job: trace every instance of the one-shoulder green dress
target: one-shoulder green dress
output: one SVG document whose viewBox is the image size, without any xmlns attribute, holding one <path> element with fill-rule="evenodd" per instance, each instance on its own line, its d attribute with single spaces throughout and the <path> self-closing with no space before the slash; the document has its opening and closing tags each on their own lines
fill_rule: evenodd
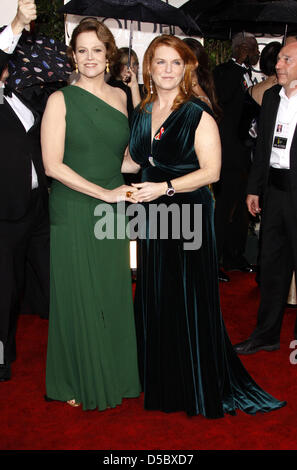
<svg viewBox="0 0 297 470">
<path fill-rule="evenodd" d="M 46 391 L 49 398 L 62 401 L 73 399 L 82 403 L 83 409 L 104 409 L 118 405 L 124 397 L 137 397 L 140 393 L 137 360 L 129 255 L 129 239 L 98 239 L 95 235 L 95 225 L 100 217 L 94 215 L 95 208 L 104 202 L 73 190 L 54 179 L 52 185 L 50 199 L 51 245 L 51 294 L 46 379 Z M 107 189 L 113 189 L 123 184 L 121 169 L 123 153 L 128 141 L 129 133 L 128 120 L 125 115 L 87 91 L 76 86 L 68 86 L 62 90 L 66 106 L 66 136 L 63 162 L 84 178 Z M 125 217 L 116 213 L 115 203 L 113 209 L 114 218 Z"/>
</svg>

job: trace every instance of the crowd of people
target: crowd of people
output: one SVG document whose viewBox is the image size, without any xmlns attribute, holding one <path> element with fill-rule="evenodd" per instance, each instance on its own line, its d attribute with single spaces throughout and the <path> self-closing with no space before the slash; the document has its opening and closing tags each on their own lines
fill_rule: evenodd
<svg viewBox="0 0 297 470">
<path fill-rule="evenodd" d="M 28 279 L 28 264 L 34 274 L 35 287 L 30 296 L 40 295 L 40 308 L 49 320 L 46 373 L 46 401 L 63 401 L 73 407 L 102 410 L 119 406 L 124 398 L 138 397 L 143 390 L 145 409 L 169 412 L 184 411 L 188 414 L 216 418 L 241 410 L 251 414 L 279 409 L 286 404 L 270 395 L 254 382 L 237 355 L 278 349 L 282 320 L 293 273 L 297 267 L 296 229 L 297 179 L 295 173 L 297 70 L 297 39 L 291 36 L 283 46 L 274 41 L 263 50 L 259 66 L 267 78 L 259 84 L 253 84 L 251 73 L 260 56 L 256 39 L 251 33 L 238 33 L 232 39 L 232 59 L 211 71 L 208 55 L 198 40 L 165 34 L 157 37 L 148 46 L 143 59 L 143 86 L 138 83 L 138 58 L 133 50 L 118 48 L 110 30 L 95 18 L 85 18 L 74 28 L 67 54 L 76 80 L 51 90 L 42 116 L 20 90 L 8 87 L 9 73 L 13 69 L 15 50 L 24 29 L 36 16 L 35 0 L 19 0 L 15 18 L 0 34 L 0 76 L 5 96 L 0 107 L 1 133 L 0 274 L 2 280 L 0 302 L 0 340 L 4 347 L 4 363 L 0 365 L 0 381 L 11 380 L 11 363 L 16 360 L 16 325 Z M 247 340 L 233 347 L 225 328 L 220 306 L 219 281 L 230 281 L 227 272 L 235 269 L 249 274 L 256 269 L 244 258 L 250 213 L 253 217 L 261 213 L 261 237 L 258 266 L 261 298 L 256 329 Z M 118 236 L 133 210 L 142 214 L 138 239 L 138 263 L 136 289 L 133 309 L 128 233 Z M 138 174 L 137 180 L 124 179 L 124 174 Z M 195 245 L 199 233 L 202 243 Z"/>
</svg>

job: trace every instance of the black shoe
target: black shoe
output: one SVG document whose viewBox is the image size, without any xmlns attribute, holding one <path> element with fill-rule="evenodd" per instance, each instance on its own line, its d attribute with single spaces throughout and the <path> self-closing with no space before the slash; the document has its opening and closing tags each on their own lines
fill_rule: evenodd
<svg viewBox="0 0 297 470">
<path fill-rule="evenodd" d="M 253 273 L 257 272 L 257 266 L 255 265 L 248 264 L 244 266 L 238 268 L 239 271 L 249 273 Z"/>
<path fill-rule="evenodd" d="M 247 260 L 243 255 L 237 255 L 224 260 L 223 265 L 225 270 L 230 271 L 239 271 L 249 273 L 256 272 L 257 270 L 257 266 L 250 264 Z"/>
<path fill-rule="evenodd" d="M 230 280 L 230 278 L 223 270 L 219 269 L 218 276 L 219 281 L 222 282 L 229 282 Z"/>
<path fill-rule="evenodd" d="M 10 364 L 5 364 L 7 365 L 0 365 L 0 382 L 2 382 L 10 380 L 11 376 L 11 371 Z"/>
<path fill-rule="evenodd" d="M 261 350 L 268 351 L 272 351 L 280 349 L 280 343 L 270 344 L 261 343 L 257 342 L 250 338 L 246 340 L 233 346 L 235 352 L 238 354 L 246 355 L 253 354 Z"/>
<path fill-rule="evenodd" d="M 224 269 L 227 271 L 238 271 L 248 273 L 252 273 L 257 271 L 257 267 L 254 265 L 248 264 L 244 264 L 246 265 L 230 265 L 224 266 Z"/>
</svg>

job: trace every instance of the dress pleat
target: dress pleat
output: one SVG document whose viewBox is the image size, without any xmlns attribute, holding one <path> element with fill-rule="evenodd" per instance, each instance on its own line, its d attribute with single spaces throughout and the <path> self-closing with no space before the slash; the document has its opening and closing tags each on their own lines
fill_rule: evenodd
<svg viewBox="0 0 297 470">
<path fill-rule="evenodd" d="M 129 239 L 97 239 L 94 232 L 96 222 L 101 218 L 94 215 L 95 208 L 104 202 L 74 191 L 55 180 L 52 185 L 50 198 L 51 240 L 51 289 L 46 381 L 47 396 L 64 402 L 73 398 L 82 404 L 84 410 L 91 409 L 103 410 L 121 404 L 123 398 L 137 397 L 140 393 L 138 371 L 129 256 Z M 66 106 L 66 134 L 64 163 L 86 179 L 108 189 L 112 189 L 124 184 L 120 171 L 123 155 L 128 140 L 129 130 L 127 118 L 117 110 L 90 93 L 76 86 L 70 86 L 62 89 Z M 117 209 L 114 203 L 114 221 L 117 217 Z"/>
</svg>

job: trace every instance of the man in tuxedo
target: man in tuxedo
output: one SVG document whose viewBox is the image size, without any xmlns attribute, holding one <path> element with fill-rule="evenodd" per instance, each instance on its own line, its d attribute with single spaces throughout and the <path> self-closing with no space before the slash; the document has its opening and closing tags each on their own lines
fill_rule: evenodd
<svg viewBox="0 0 297 470">
<path fill-rule="evenodd" d="M 218 258 L 226 270 L 239 270 L 245 272 L 252 272 L 253 268 L 248 263 L 244 256 L 249 220 L 245 202 L 247 180 L 250 163 L 250 149 L 245 147 L 240 137 L 240 124 L 243 112 L 246 89 L 252 85 L 250 68 L 258 62 L 259 56 L 258 45 L 254 36 L 249 33 L 239 33 L 232 39 L 232 59 L 216 67 L 214 71 L 214 80 L 219 103 L 224 113 L 219 125 L 222 147 L 222 165 L 220 181 L 214 185 L 214 189 L 216 201 L 215 216 L 215 230 L 216 234 Z M 229 276 L 220 269 L 218 278 L 222 281 L 229 281 Z"/>
<path fill-rule="evenodd" d="M 262 234 L 262 244 L 260 262 L 260 290 L 261 294 L 257 325 L 251 336 L 245 341 L 234 346 L 238 354 L 251 354 L 261 350 L 272 351 L 280 348 L 280 331 L 293 271 L 297 272 L 297 119 L 297 41 L 284 46 L 280 51 L 276 69 L 279 84 L 266 91 L 263 98 L 256 152 L 249 179 L 248 186 L 247 206 L 250 213 L 254 216 L 261 211 L 259 199 L 263 195 Z M 295 328 L 295 338 L 297 338 L 297 322 Z"/>
<path fill-rule="evenodd" d="M 23 102 L 21 97 L 4 86 L 2 90 L 4 95 L 0 108 L 0 137 L 1 141 L 0 160 L 0 315 L 0 340 L 4 348 L 4 360 L 0 366 L 0 381 L 10 380 L 11 374 L 11 364 L 16 358 L 16 346 L 15 341 L 16 329 L 21 297 L 23 293 L 25 284 L 25 267 L 29 262 L 39 282 L 39 287 L 48 305 L 49 277 L 49 227 L 47 203 L 48 199 L 47 182 L 42 163 L 39 132 L 39 124 L 40 118 Z M 0 80 L 4 85 L 8 75 L 7 64 L 25 26 L 36 18 L 36 8 L 34 0 L 19 0 L 17 14 L 11 24 L 0 33 Z"/>
</svg>

